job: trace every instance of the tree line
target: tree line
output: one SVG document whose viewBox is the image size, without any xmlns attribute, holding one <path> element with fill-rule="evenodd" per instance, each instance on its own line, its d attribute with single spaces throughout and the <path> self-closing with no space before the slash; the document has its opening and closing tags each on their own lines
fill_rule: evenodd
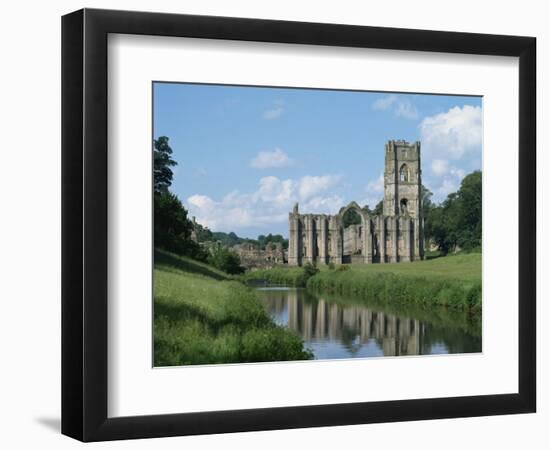
<svg viewBox="0 0 550 450">
<path fill-rule="evenodd" d="M 478 170 L 465 176 L 457 192 L 449 194 L 441 204 L 437 205 L 431 202 L 432 193 L 427 189 L 423 187 L 423 211 L 425 227 L 425 239 L 434 243 L 443 254 L 460 249 L 471 251 L 481 250 L 482 240 L 482 172 Z"/>
</svg>

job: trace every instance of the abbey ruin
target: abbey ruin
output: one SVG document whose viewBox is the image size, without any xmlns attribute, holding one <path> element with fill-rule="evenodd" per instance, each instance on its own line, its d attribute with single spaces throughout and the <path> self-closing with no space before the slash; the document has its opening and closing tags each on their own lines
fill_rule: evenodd
<svg viewBox="0 0 550 450">
<path fill-rule="evenodd" d="M 288 265 L 300 266 L 306 263 L 324 264 L 405 262 L 423 259 L 424 251 L 423 219 L 422 215 L 420 142 L 410 143 L 402 140 L 388 141 L 385 145 L 385 161 L 383 211 L 382 215 L 369 215 L 355 201 L 344 207 L 336 215 L 316 214 L 300 214 L 297 203 L 289 216 L 289 236 Z M 353 210 L 360 218 L 360 223 L 344 226 L 344 216 Z"/>
</svg>

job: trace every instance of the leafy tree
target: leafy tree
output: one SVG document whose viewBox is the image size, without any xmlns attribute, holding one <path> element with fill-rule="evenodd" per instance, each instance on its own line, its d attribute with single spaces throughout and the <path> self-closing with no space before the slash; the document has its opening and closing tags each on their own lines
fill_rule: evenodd
<svg viewBox="0 0 550 450">
<path fill-rule="evenodd" d="M 358 212 L 354 209 L 349 209 L 344 215 L 343 220 L 343 224 L 344 228 L 348 227 L 348 226 L 357 224 L 361 224 L 362 221 L 360 216 Z"/>
<path fill-rule="evenodd" d="M 239 274 L 245 271 L 244 267 L 241 266 L 241 262 L 239 256 L 235 253 L 226 247 L 222 245 L 218 245 L 213 248 L 211 254 L 208 258 L 208 263 L 221 270 L 227 273 L 232 274 Z"/>
<path fill-rule="evenodd" d="M 308 262 L 304 265 L 303 269 L 304 275 L 303 275 L 306 281 L 311 277 L 315 275 L 319 272 L 319 269 L 313 264 Z"/>
<path fill-rule="evenodd" d="M 278 234 L 274 235 L 270 233 L 267 235 L 259 235 L 257 241 L 261 249 L 266 249 L 268 245 L 280 243 L 284 249 L 288 249 L 288 239 L 285 239 L 282 235 Z M 274 248 L 273 246 L 269 248 Z"/>
<path fill-rule="evenodd" d="M 153 161 L 154 183 L 154 189 L 155 193 L 162 193 L 168 192 L 168 188 L 171 186 L 173 177 L 173 171 L 170 169 L 178 164 L 171 156 L 173 152 L 168 142 L 169 138 L 165 136 L 160 136 L 158 139 L 153 141 Z"/>
<path fill-rule="evenodd" d="M 482 176 L 480 171 L 475 171 L 468 175 L 462 180 L 460 190 L 458 191 L 457 222 L 457 243 L 461 248 L 470 249 L 481 246 L 482 206 Z"/>
<path fill-rule="evenodd" d="M 199 260 L 205 261 L 208 255 L 202 247 L 191 239 L 191 233 L 193 229 L 193 224 L 188 218 L 186 210 L 177 196 L 169 191 L 173 177 L 172 167 L 178 164 L 171 158 L 172 150 L 168 144 L 169 138 L 161 135 L 153 144 L 154 165 L 153 169 L 154 179 L 154 246 L 173 252 L 187 255 Z"/>
<path fill-rule="evenodd" d="M 481 246 L 482 182 L 482 175 L 480 171 L 474 171 L 462 180 L 460 189 L 455 193 L 451 193 L 441 205 L 435 206 L 428 200 L 424 206 L 425 222 L 425 237 L 435 242 L 441 252 L 445 254 L 459 247 L 466 250 L 474 249 Z"/>
<path fill-rule="evenodd" d="M 229 247 L 246 242 L 247 240 L 239 237 L 233 232 L 228 233 L 222 232 L 212 232 L 212 240 L 221 242 L 224 245 Z"/>
<path fill-rule="evenodd" d="M 422 209 L 423 217 L 427 217 L 431 208 L 435 205 L 433 203 L 431 200 L 433 194 L 428 188 L 423 185 L 422 184 L 421 189 Z"/>
<path fill-rule="evenodd" d="M 189 246 L 187 245 L 190 240 L 192 225 L 187 216 L 187 212 L 176 195 L 167 191 L 155 193 L 154 212 L 154 236 L 155 246 L 177 253 L 184 253 Z"/>
<path fill-rule="evenodd" d="M 368 204 L 366 204 L 360 209 L 366 213 L 370 215 L 373 215 L 373 211 L 370 208 Z"/>
<path fill-rule="evenodd" d="M 376 215 L 382 215 L 383 213 L 383 200 L 381 200 L 375 207 L 373 211 L 373 214 Z"/>
</svg>

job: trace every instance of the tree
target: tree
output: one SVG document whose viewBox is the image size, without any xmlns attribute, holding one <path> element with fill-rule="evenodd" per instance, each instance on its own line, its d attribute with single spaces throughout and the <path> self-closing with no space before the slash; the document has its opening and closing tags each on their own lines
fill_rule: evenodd
<svg viewBox="0 0 550 450">
<path fill-rule="evenodd" d="M 189 247 L 188 243 L 191 241 L 192 224 L 187 218 L 187 212 L 176 195 L 167 191 L 155 193 L 154 218 L 154 236 L 155 246 L 177 253 L 186 253 Z"/>
<path fill-rule="evenodd" d="M 481 246 L 482 207 L 482 175 L 480 171 L 474 171 L 463 179 L 458 193 L 457 220 L 457 243 L 461 248 L 470 249 Z"/>
<path fill-rule="evenodd" d="M 154 193 L 163 193 L 168 192 L 168 188 L 171 186 L 173 177 L 173 171 L 170 169 L 178 164 L 171 156 L 173 152 L 168 143 L 169 138 L 165 136 L 160 136 L 158 139 L 153 141 L 154 146 L 153 157 L 154 187 Z"/>
<path fill-rule="evenodd" d="M 154 163 L 153 171 L 154 177 L 154 246 L 173 252 L 187 255 L 197 260 L 206 261 L 207 253 L 199 244 L 191 239 L 191 234 L 193 230 L 193 224 L 188 218 L 187 211 L 177 196 L 169 191 L 173 177 L 172 167 L 178 164 L 171 158 L 172 150 L 168 144 L 169 138 L 164 135 L 153 141 L 154 151 L 153 150 Z M 201 227 L 200 232 L 208 235 L 210 231 Z"/>
<path fill-rule="evenodd" d="M 244 272 L 246 270 L 241 265 L 240 257 L 235 253 L 226 247 L 222 245 L 218 245 L 213 248 L 209 257 L 208 258 L 208 263 L 217 268 L 227 273 L 232 274 L 239 274 Z"/>
<path fill-rule="evenodd" d="M 425 237 L 434 241 L 441 252 L 445 254 L 457 248 L 470 250 L 481 246 L 482 182 L 482 175 L 480 171 L 474 171 L 462 180 L 460 188 L 457 192 L 449 194 L 444 202 L 438 206 L 433 205 L 429 199 L 423 207 L 425 216 Z M 426 189 L 426 195 L 430 192 Z"/>
<path fill-rule="evenodd" d="M 427 217 L 428 213 L 429 215 L 429 210 L 434 206 L 432 201 L 431 200 L 433 194 L 428 188 L 423 185 L 421 187 L 421 191 L 422 209 L 423 217 Z"/>
<path fill-rule="evenodd" d="M 354 209 L 348 209 L 344 215 L 343 218 L 343 224 L 344 228 L 346 228 L 351 225 L 361 224 L 362 220 L 358 212 Z"/>
<path fill-rule="evenodd" d="M 374 211 L 373 209 L 373 214 L 376 215 L 382 215 L 383 213 L 383 200 L 381 200 L 375 207 Z"/>
<path fill-rule="evenodd" d="M 374 214 L 372 210 L 370 208 L 368 204 L 366 204 L 361 208 L 362 210 L 363 211 L 369 215 L 373 215 Z"/>
<path fill-rule="evenodd" d="M 288 239 L 285 239 L 282 235 L 278 234 L 274 235 L 270 233 L 267 235 L 259 235 L 257 239 L 260 249 L 265 249 L 269 244 L 273 244 L 280 243 L 282 244 L 283 249 L 288 249 Z"/>
</svg>

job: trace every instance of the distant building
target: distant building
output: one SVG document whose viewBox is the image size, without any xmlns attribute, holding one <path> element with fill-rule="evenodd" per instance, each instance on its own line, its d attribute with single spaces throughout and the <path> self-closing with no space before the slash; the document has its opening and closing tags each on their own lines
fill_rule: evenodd
<svg viewBox="0 0 550 450">
<path fill-rule="evenodd" d="M 383 215 L 369 215 L 355 201 L 344 207 L 336 215 L 316 214 L 300 214 L 297 203 L 289 216 L 289 238 L 288 265 L 300 266 L 308 262 L 320 264 L 337 263 L 368 263 L 405 262 L 424 259 L 424 239 L 422 209 L 421 176 L 421 157 L 420 142 L 411 143 L 401 140 L 386 142 L 385 150 Z M 360 223 L 344 227 L 344 216 L 351 210 L 355 211 L 360 218 Z"/>
<path fill-rule="evenodd" d="M 241 264 L 245 267 L 250 268 L 262 268 L 271 267 L 279 264 L 283 264 L 286 262 L 286 258 L 282 243 L 279 242 L 275 243 L 267 243 L 264 251 L 257 244 L 249 243 L 244 243 L 233 246 L 232 250 L 238 254 L 241 260 Z"/>
</svg>

